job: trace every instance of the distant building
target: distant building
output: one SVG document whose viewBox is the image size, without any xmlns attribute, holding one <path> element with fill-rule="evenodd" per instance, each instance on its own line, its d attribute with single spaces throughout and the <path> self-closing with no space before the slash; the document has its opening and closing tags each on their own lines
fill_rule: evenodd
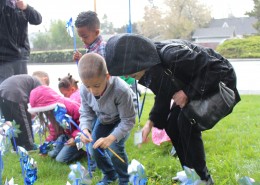
<svg viewBox="0 0 260 185">
<path fill-rule="evenodd" d="M 216 47 L 227 39 L 236 38 L 241 38 L 244 36 L 249 35 L 253 35 L 257 34 L 257 30 L 252 26 L 257 22 L 257 19 L 253 17 L 241 17 L 239 18 L 233 17 L 229 18 L 217 19 L 212 19 L 207 28 L 202 28 L 195 30 L 194 35 L 193 33 L 192 38 L 193 42 L 201 45 L 215 49 Z"/>
</svg>

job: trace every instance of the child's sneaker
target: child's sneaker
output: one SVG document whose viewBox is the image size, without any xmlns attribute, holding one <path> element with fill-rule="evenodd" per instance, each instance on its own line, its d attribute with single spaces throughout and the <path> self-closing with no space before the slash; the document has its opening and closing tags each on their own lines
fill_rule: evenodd
<svg viewBox="0 0 260 185">
<path fill-rule="evenodd" d="M 33 146 L 34 147 L 30 150 L 28 150 L 28 153 L 32 153 L 37 151 L 39 149 L 39 145 L 38 145 L 34 143 Z"/>
</svg>

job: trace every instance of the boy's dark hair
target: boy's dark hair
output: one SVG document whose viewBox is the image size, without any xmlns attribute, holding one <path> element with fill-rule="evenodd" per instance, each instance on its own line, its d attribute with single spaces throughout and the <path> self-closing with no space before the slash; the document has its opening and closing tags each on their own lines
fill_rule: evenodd
<svg viewBox="0 0 260 185">
<path fill-rule="evenodd" d="M 78 88 L 78 84 L 77 86 L 78 81 L 73 78 L 72 75 L 71 76 L 69 72 L 68 75 L 66 77 L 62 78 L 58 78 L 59 81 L 58 86 L 60 88 L 64 88 L 66 89 L 72 86 L 76 88 L 77 90 Z"/>
<path fill-rule="evenodd" d="M 77 28 L 86 26 L 87 27 L 90 29 L 100 29 L 100 22 L 98 16 L 97 18 L 97 13 L 92 11 L 89 11 L 85 12 L 81 12 L 77 17 L 76 22 L 75 20 L 75 25 Z"/>
</svg>

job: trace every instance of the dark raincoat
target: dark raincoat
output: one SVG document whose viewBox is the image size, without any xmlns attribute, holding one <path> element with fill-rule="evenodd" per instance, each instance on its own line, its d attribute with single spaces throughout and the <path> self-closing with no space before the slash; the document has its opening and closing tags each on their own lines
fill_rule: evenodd
<svg viewBox="0 0 260 185">
<path fill-rule="evenodd" d="M 153 122 L 155 127 L 165 129 L 167 134 L 170 138 L 175 148 L 182 167 L 186 166 L 190 168 L 194 168 L 201 179 L 213 184 L 213 182 L 206 165 L 205 153 L 200 130 L 196 126 L 191 124 L 188 118 L 186 118 L 179 106 L 174 106 L 170 108 L 172 97 L 178 90 L 183 90 L 189 100 L 202 99 L 212 93 L 218 91 L 218 85 L 220 81 L 224 82 L 228 87 L 235 91 L 236 103 L 240 101 L 240 97 L 236 88 L 236 76 L 233 68 L 230 62 L 214 51 L 210 49 L 195 45 L 189 42 L 182 40 L 173 40 L 169 43 L 153 43 L 150 40 L 139 35 L 131 34 L 123 34 L 112 37 L 107 43 L 106 48 L 106 61 L 109 73 L 112 75 L 130 75 L 145 69 L 145 73 L 138 82 L 152 90 L 155 95 L 155 102 L 150 114 L 149 119 Z"/>
<path fill-rule="evenodd" d="M 13 59 L 22 58 L 28 58 L 30 54 L 30 47 L 28 37 L 28 23 L 34 25 L 38 25 L 42 22 L 42 18 L 41 14 L 28 4 L 26 10 L 21 10 L 15 7 L 8 6 L 6 0 L 1 0 L 0 7 L 0 62 L 12 61 Z"/>
<path fill-rule="evenodd" d="M 164 123 L 166 123 L 170 110 L 170 104 L 173 94 L 179 90 L 182 89 L 188 97 L 188 101 L 195 99 L 203 99 L 203 97 L 215 92 L 218 90 L 218 85 L 220 81 L 224 82 L 228 87 L 235 91 L 236 98 L 236 102 L 241 101 L 236 86 L 236 75 L 232 66 L 229 61 L 213 50 L 196 45 L 184 40 L 173 40 L 167 43 L 153 43 L 150 40 L 139 35 L 131 34 L 122 34 L 113 37 L 107 42 L 106 53 L 107 54 L 106 61 L 109 73 L 112 75 L 129 75 L 145 69 L 147 70 L 144 76 L 139 81 L 139 83 L 151 89 L 156 96 L 155 99 L 155 103 L 151 112 L 150 113 L 150 118 L 158 128 L 164 128 Z M 178 86 L 171 80 L 177 81 Z"/>
</svg>

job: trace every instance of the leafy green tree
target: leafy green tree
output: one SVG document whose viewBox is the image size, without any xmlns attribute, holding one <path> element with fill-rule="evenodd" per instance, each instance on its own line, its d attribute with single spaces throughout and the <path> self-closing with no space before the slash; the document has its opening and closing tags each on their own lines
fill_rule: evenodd
<svg viewBox="0 0 260 185">
<path fill-rule="evenodd" d="M 33 40 L 33 50 L 48 50 L 52 47 L 50 47 L 51 41 L 49 33 L 44 33 L 40 32 L 36 34 L 34 39 Z"/>
<path fill-rule="evenodd" d="M 51 22 L 50 31 L 49 29 L 51 40 L 51 47 L 54 49 L 66 49 L 71 48 L 72 43 L 72 39 L 70 35 L 68 33 L 66 29 L 66 22 L 61 20 L 56 20 Z"/>
<path fill-rule="evenodd" d="M 254 25 L 254 27 L 258 32 L 259 34 L 260 32 L 260 0 L 253 0 L 254 2 L 254 9 L 251 11 L 246 13 L 246 15 L 248 15 L 252 17 L 256 17 L 257 21 Z"/>
<path fill-rule="evenodd" d="M 33 42 L 34 50 L 42 50 L 61 49 L 73 49 L 74 42 L 73 38 L 69 35 L 66 29 L 66 21 L 60 20 L 54 20 L 56 21 L 51 21 L 50 27 L 49 31 L 48 29 L 45 33 L 40 33 L 36 34 L 36 35 L 32 42 Z M 78 36 L 75 27 L 74 30 L 76 39 L 77 47 L 78 48 L 82 48 L 84 44 L 82 42 Z"/>
</svg>

